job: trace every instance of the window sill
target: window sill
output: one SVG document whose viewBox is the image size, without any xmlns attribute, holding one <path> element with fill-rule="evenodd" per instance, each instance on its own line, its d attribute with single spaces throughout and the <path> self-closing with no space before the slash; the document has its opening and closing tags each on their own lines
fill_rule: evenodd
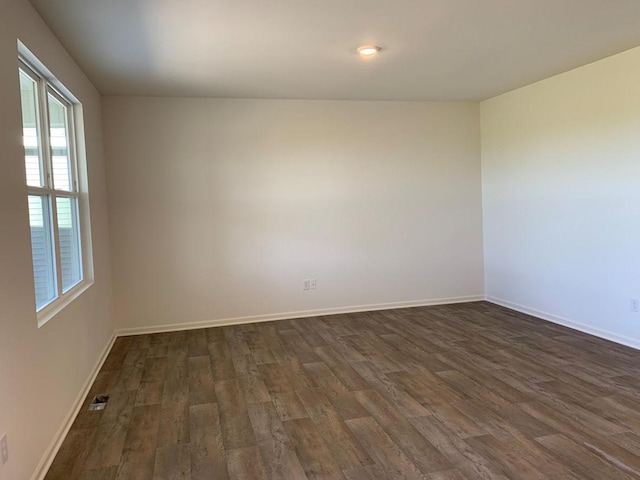
<svg viewBox="0 0 640 480">
<path fill-rule="evenodd" d="M 37 313 L 37 318 L 38 328 L 42 327 L 50 320 L 59 313 L 94 284 L 93 280 L 85 280 L 71 289 L 61 297 L 45 307 Z"/>
</svg>

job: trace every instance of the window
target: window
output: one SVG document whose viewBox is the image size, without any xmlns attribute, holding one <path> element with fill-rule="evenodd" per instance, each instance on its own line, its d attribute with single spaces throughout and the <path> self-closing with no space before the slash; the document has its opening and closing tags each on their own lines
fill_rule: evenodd
<svg viewBox="0 0 640 480">
<path fill-rule="evenodd" d="M 88 218 L 81 215 L 83 208 L 78 180 L 77 150 L 76 137 L 79 133 L 76 124 L 77 101 L 69 94 L 62 93 L 63 89 L 52 83 L 52 77 L 46 72 L 21 58 L 19 70 L 26 176 L 36 307 L 41 325 L 81 293 L 88 284 L 86 264 L 89 256 L 82 253 L 87 246 L 83 239 Z"/>
</svg>

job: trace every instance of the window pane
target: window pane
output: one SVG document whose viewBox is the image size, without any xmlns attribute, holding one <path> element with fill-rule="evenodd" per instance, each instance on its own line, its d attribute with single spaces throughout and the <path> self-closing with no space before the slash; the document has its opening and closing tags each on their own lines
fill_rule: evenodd
<svg viewBox="0 0 640 480">
<path fill-rule="evenodd" d="M 57 204 L 56 202 L 60 253 L 60 263 L 62 279 L 63 293 L 64 293 L 82 280 L 82 263 L 78 219 L 77 198 L 61 197 L 57 197 Z"/>
<path fill-rule="evenodd" d="M 41 146 L 38 117 L 38 104 L 37 83 L 29 76 L 21 70 L 19 71 L 20 83 L 22 112 L 23 132 L 23 143 L 25 151 L 26 176 L 27 184 L 31 186 L 44 186 L 44 173 L 42 168 L 41 155 Z"/>
<path fill-rule="evenodd" d="M 39 310 L 57 297 L 56 288 L 56 280 L 54 267 L 53 240 L 49 201 L 49 196 L 45 195 L 29 195 L 28 199 L 29 203 L 29 213 L 31 234 L 32 254 L 35 286 L 36 302 L 37 310 Z"/>
<path fill-rule="evenodd" d="M 69 154 L 69 141 L 67 119 L 67 107 L 59 101 L 49 92 L 48 97 L 50 140 L 52 155 L 52 164 L 54 184 L 54 188 L 60 190 L 71 191 L 72 183 L 70 155 Z"/>
</svg>

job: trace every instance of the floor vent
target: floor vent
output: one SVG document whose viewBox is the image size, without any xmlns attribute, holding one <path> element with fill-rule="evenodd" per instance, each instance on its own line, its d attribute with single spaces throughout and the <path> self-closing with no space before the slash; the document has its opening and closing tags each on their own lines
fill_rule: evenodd
<svg viewBox="0 0 640 480">
<path fill-rule="evenodd" d="M 92 411 L 104 410 L 106 406 L 109 399 L 109 395 L 105 394 L 101 394 L 96 396 L 91 403 L 89 410 Z"/>
</svg>

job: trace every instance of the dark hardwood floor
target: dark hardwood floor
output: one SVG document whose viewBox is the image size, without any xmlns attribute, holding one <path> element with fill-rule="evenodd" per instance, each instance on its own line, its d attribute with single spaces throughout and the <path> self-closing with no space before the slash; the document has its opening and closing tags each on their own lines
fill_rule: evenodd
<svg viewBox="0 0 640 480">
<path fill-rule="evenodd" d="M 118 338 L 84 405 L 45 479 L 49 480 L 340 479 L 596 479 L 640 479 L 640 352 L 479 301 L 478 303 L 342 315 Z M 88 412 L 90 399 L 101 392 L 111 396 L 103 412 Z"/>
</svg>

